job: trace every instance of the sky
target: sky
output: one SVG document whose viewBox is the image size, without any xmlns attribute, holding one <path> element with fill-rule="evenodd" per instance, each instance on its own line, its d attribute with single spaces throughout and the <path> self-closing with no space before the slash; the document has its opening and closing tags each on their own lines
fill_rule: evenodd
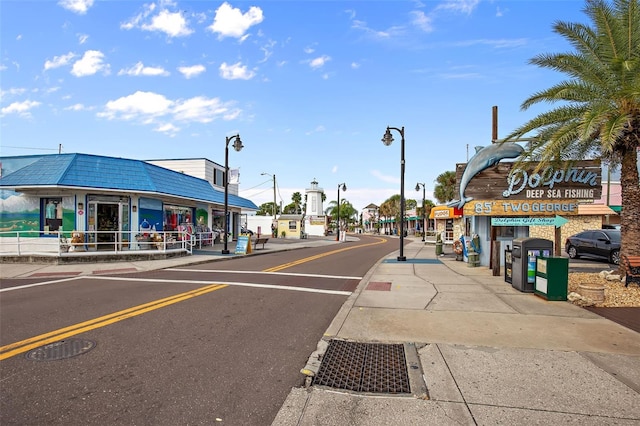
<svg viewBox="0 0 640 426">
<path fill-rule="evenodd" d="M 338 186 L 344 182 L 348 188 L 339 195 L 360 211 L 371 203 L 378 205 L 401 190 L 401 134 L 393 129 L 394 142 L 386 147 L 381 140 L 388 125 L 405 131 L 405 198 L 422 201 L 422 189 L 415 191 L 416 183 L 425 183 L 426 198 L 435 201 L 432 194 L 437 176 L 472 158 L 476 147 L 492 143 L 492 106 L 498 106 L 498 138 L 502 137 L 549 107 L 543 105 L 523 111 L 520 106 L 529 96 L 567 78 L 563 75 L 528 64 L 538 54 L 573 51 L 564 39 L 552 31 L 556 21 L 589 23 L 580 0 L 308 1 L 284 0 L 258 1 L 197 1 L 1 0 L 0 5 L 0 156 L 66 153 L 81 153 L 137 159 L 207 158 L 224 166 L 225 138 L 239 134 L 245 148 L 238 152 L 229 147 L 229 166 L 240 170 L 240 195 L 259 205 L 273 200 L 273 174 L 276 178 L 278 204 L 288 205 L 294 192 L 304 193 L 314 179 L 327 195 L 327 203 L 337 199 Z"/>
</svg>

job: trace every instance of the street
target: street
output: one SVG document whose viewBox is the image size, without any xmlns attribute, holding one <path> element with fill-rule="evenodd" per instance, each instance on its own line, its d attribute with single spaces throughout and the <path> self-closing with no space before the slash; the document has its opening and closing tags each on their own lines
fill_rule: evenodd
<svg viewBox="0 0 640 426">
<path fill-rule="evenodd" d="M 239 258 L 152 272 L 106 276 L 3 280 L 0 301 L 0 380 L 2 384 L 0 421 L 2 425 L 27 424 L 147 424 L 151 425 L 200 424 L 266 425 L 271 423 L 292 387 L 302 385 L 303 376 L 299 372 L 343 303 L 374 263 L 397 248 L 397 239 L 363 236 L 358 242 Z M 87 350 L 64 359 L 42 360 L 43 347 L 76 340 L 86 345 Z"/>
</svg>

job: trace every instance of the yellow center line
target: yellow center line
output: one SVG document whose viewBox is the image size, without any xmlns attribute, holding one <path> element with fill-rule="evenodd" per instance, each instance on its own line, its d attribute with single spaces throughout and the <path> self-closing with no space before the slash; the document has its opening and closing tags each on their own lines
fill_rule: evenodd
<svg viewBox="0 0 640 426">
<path fill-rule="evenodd" d="M 94 329 L 100 328 L 126 319 L 167 306 L 220 289 L 227 287 L 228 285 L 214 284 L 194 290 L 136 306 L 83 322 L 40 335 L 4 346 L 0 347 L 0 361 L 5 359 L 28 351 L 35 348 Z"/>
<path fill-rule="evenodd" d="M 387 242 L 389 240 L 379 237 L 375 237 L 379 240 L 373 243 L 361 244 L 363 245 L 350 246 L 335 250 L 311 256 L 287 263 L 263 270 L 263 272 L 275 272 L 304 263 L 324 257 L 336 254 L 350 250 L 356 249 L 379 244 Z"/>
</svg>

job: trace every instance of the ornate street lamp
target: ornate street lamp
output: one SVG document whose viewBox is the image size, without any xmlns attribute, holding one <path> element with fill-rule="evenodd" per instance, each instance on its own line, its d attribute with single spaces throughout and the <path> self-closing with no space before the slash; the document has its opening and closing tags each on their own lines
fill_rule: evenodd
<svg viewBox="0 0 640 426">
<path fill-rule="evenodd" d="M 426 228 L 425 223 L 426 223 L 425 202 L 425 183 L 419 183 L 419 181 L 416 185 L 415 190 L 419 191 L 421 185 L 422 187 L 423 192 L 422 207 L 423 223 L 422 236 L 422 241 L 425 242 L 425 238 Z"/>
<path fill-rule="evenodd" d="M 337 227 L 337 232 L 336 241 L 340 241 L 340 193 L 340 189 L 342 186 L 342 190 L 345 191 L 347 190 L 346 183 L 343 183 L 338 185 L 338 191 L 337 212 L 337 219 L 336 223 Z"/>
<path fill-rule="evenodd" d="M 400 128 L 392 127 L 388 126 L 382 140 L 385 146 L 389 146 L 394 140 L 390 130 L 395 130 L 399 132 L 401 136 L 401 163 L 400 203 L 400 252 L 397 258 L 398 261 L 406 261 L 406 257 L 404 255 L 404 217 L 405 209 L 404 186 L 405 164 L 405 146 L 404 127 Z"/>
<path fill-rule="evenodd" d="M 229 152 L 229 143 L 234 140 L 233 147 L 238 153 L 243 147 L 239 134 L 230 137 L 226 137 L 225 154 L 225 163 L 224 186 L 224 213 L 225 217 L 224 224 L 224 247 L 221 254 L 229 254 L 228 245 L 229 218 L 228 217 L 228 194 L 229 172 L 228 160 Z"/>
</svg>

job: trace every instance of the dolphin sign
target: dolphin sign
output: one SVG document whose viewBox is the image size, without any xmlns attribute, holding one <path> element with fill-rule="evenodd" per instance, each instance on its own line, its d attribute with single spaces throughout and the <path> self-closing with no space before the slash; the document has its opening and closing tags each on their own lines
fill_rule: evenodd
<svg viewBox="0 0 640 426">
<path fill-rule="evenodd" d="M 459 200 L 453 200 L 446 204 L 450 207 L 462 208 L 467 202 L 472 200 L 472 197 L 465 197 L 464 194 L 469 183 L 475 176 L 484 170 L 495 165 L 505 158 L 515 158 L 522 154 L 524 150 L 518 143 L 509 142 L 503 143 L 495 143 L 485 147 L 479 146 L 475 147 L 476 153 L 468 162 L 463 173 L 459 187 Z"/>
</svg>

